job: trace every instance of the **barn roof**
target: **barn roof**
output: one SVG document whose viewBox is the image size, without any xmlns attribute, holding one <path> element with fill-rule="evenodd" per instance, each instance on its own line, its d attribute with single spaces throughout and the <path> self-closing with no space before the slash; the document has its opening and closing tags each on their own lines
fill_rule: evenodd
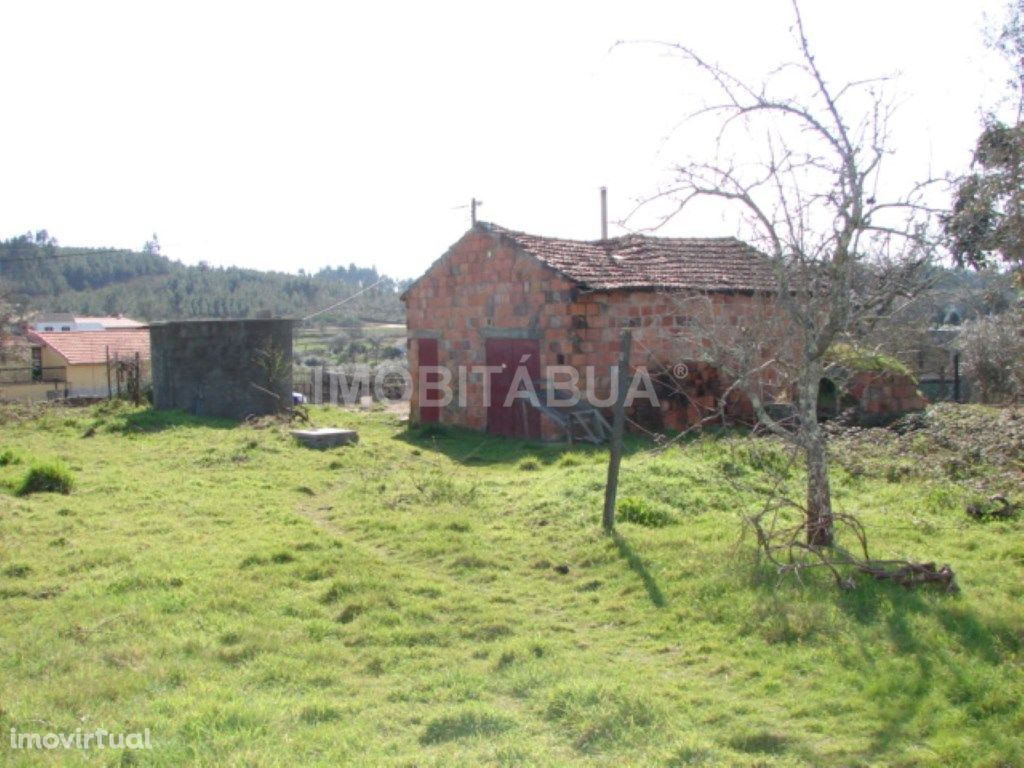
<svg viewBox="0 0 1024 768">
<path fill-rule="evenodd" d="M 522 250 L 584 287 L 595 290 L 674 288 L 713 291 L 770 291 L 777 285 L 771 262 L 763 253 L 735 238 L 666 238 L 632 234 L 605 240 L 581 241 L 540 236 L 509 230 L 494 224 L 478 223 L 478 227 L 511 241 Z"/>
<path fill-rule="evenodd" d="M 110 358 L 133 358 L 137 352 L 142 360 L 150 360 L 150 337 L 148 328 L 133 328 L 97 331 L 63 332 L 28 332 L 27 337 L 30 342 L 49 346 L 71 365 L 86 364 L 100 364 L 106 362 L 108 348 Z"/>
</svg>

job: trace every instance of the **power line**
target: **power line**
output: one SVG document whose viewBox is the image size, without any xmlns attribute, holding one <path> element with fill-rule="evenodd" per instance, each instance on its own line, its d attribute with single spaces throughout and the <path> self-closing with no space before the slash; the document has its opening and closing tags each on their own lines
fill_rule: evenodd
<svg viewBox="0 0 1024 768">
<path fill-rule="evenodd" d="M 378 281 L 343 299 L 329 306 L 305 316 L 300 321 L 305 321 L 317 316 L 325 313 L 354 299 L 390 278 L 385 276 L 380 278 Z"/>
</svg>

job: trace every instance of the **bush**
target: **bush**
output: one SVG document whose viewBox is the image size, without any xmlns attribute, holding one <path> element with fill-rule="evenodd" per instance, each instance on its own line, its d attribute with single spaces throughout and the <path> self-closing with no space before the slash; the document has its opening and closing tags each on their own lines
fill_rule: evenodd
<svg viewBox="0 0 1024 768">
<path fill-rule="evenodd" d="M 524 457 L 517 462 L 516 467 L 519 471 L 538 471 L 541 467 L 541 462 L 535 457 Z"/>
<path fill-rule="evenodd" d="M 659 505 L 654 504 L 642 498 L 636 497 L 627 497 L 620 500 L 618 507 L 618 515 L 620 521 L 648 527 L 662 527 L 672 522 L 671 514 Z"/>
<path fill-rule="evenodd" d="M 555 464 L 560 467 L 574 467 L 583 465 L 589 461 L 587 455 L 580 452 L 568 452 L 561 455 Z"/>
<path fill-rule="evenodd" d="M 0 454 L 0 467 L 22 463 L 20 457 L 11 449 L 4 449 Z"/>
<path fill-rule="evenodd" d="M 26 474 L 21 483 L 15 490 L 16 495 L 23 496 L 40 492 L 50 492 L 66 494 L 70 493 L 74 483 L 71 473 L 64 465 L 58 462 L 34 464 Z"/>
</svg>

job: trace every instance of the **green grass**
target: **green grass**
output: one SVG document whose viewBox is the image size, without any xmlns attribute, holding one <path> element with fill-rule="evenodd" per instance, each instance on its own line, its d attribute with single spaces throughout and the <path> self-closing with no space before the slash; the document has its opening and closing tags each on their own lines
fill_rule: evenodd
<svg viewBox="0 0 1024 768">
<path fill-rule="evenodd" d="M 13 495 L 25 467 L 0 466 L 0 544 L 0 763 L 7 765 L 426 765 L 621 766 L 1018 765 L 1023 763 L 1024 550 L 1019 521 L 974 522 L 963 513 L 971 483 L 918 472 L 919 460 L 890 478 L 882 462 L 837 463 L 833 476 L 836 506 L 862 514 L 877 554 L 952 563 L 963 591 L 955 596 L 864 581 L 842 594 L 821 574 L 782 583 L 756 559 L 739 520 L 758 505 L 753 491 L 766 469 L 785 466 L 769 442 L 756 451 L 730 435 L 708 436 L 657 454 L 632 441 L 623 460 L 620 497 L 669 514 L 673 524 L 656 528 L 624 522 L 612 537 L 599 530 L 607 451 L 500 440 L 452 429 L 407 431 L 391 416 L 312 408 L 314 423 L 359 429 L 359 446 L 323 452 L 301 449 L 281 427 L 254 428 L 116 406 L 89 410 L 51 409 L 1 425 L 5 445 L 20 456 L 65 463 L 76 479 L 72 494 Z M 95 728 L 119 732 L 151 729 L 151 752 L 32 753 L 9 750 L 6 733 Z"/>
</svg>

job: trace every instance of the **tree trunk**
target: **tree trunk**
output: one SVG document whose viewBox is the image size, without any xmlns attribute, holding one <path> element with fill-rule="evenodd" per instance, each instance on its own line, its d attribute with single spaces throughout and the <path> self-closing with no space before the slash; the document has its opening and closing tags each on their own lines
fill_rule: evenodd
<svg viewBox="0 0 1024 768">
<path fill-rule="evenodd" d="M 812 381 L 805 382 L 801 392 L 800 412 L 801 426 L 807 469 L 807 510 L 806 514 L 807 544 L 816 547 L 826 547 L 833 545 L 833 520 L 831 504 L 831 494 L 828 473 L 828 463 L 825 436 L 817 421 L 817 401 L 819 385 L 819 380 L 816 376 Z"/>
<path fill-rule="evenodd" d="M 825 547 L 833 545 L 833 522 L 826 450 L 823 436 L 819 430 L 814 430 L 818 433 L 814 439 L 808 441 L 806 449 L 807 477 L 807 541 L 810 546 Z"/>
</svg>

